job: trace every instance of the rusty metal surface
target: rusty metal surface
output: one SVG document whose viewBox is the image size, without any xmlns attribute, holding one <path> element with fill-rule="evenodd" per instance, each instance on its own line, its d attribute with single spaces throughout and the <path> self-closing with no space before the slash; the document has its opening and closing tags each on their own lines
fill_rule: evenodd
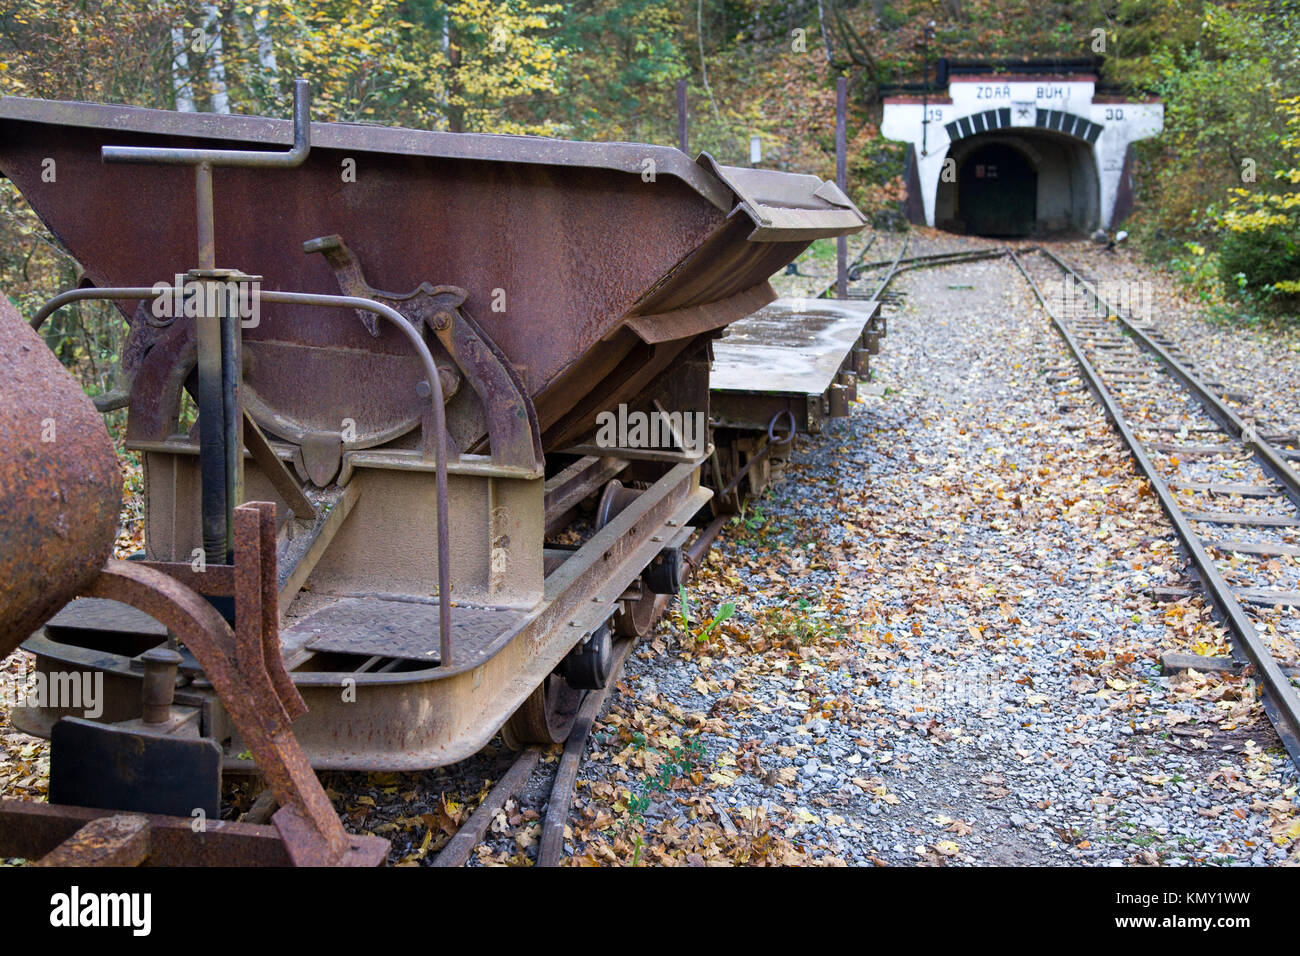
<svg viewBox="0 0 1300 956">
<path fill-rule="evenodd" d="M 356 701 L 342 702 L 339 673 L 298 669 L 293 676 L 310 709 L 293 728 L 316 767 L 323 769 L 425 769 L 454 762 L 477 752 L 583 636 L 598 627 L 664 544 L 658 540 L 665 526 L 682 528 L 711 495 L 698 485 L 698 466 L 684 463 L 673 468 L 546 579 L 546 600 L 515 629 L 504 631 L 479 658 L 460 660 L 453 666 L 401 672 L 355 673 Z"/>
<path fill-rule="evenodd" d="M 81 592 L 92 598 L 118 602 L 142 611 L 176 637 L 199 664 L 282 808 L 273 819 L 287 857 L 296 865 L 376 865 L 385 859 L 388 843 L 380 838 L 347 835 L 293 733 L 291 723 L 307 709 L 285 668 L 279 645 L 274 505 L 264 502 L 243 504 L 235 510 L 235 560 L 232 577 L 237 621 L 234 632 L 205 597 L 162 571 L 141 562 L 110 561 Z M 4 831 L 14 821 L 0 812 L 0 846 L 31 839 L 18 821 L 19 833 Z M 103 851 L 105 840 L 89 841 L 86 853 Z M 174 667 L 180 655 L 168 655 L 161 662 Z M 154 703 L 165 710 L 168 693 Z"/>
<path fill-rule="evenodd" d="M 318 485 L 360 479 L 396 498 L 367 494 L 330 559 L 318 566 L 312 599 L 385 590 L 399 566 L 372 584 L 337 552 L 377 550 L 369 514 L 418 487 L 421 517 L 435 498 L 418 469 L 437 470 L 438 604 L 430 581 L 417 590 L 427 603 L 367 602 L 349 621 L 335 621 L 303 655 L 331 651 L 428 660 L 435 614 L 443 637 L 434 668 L 357 674 L 358 698 L 342 704 L 335 668 L 285 673 L 276 634 L 275 529 L 266 507 L 240 508 L 233 520 L 236 557 L 225 587 L 237 598 L 234 634 L 183 582 L 204 586 L 177 566 L 110 566 L 88 593 L 140 605 L 164 618 L 198 660 L 284 808 L 275 819 L 298 863 L 368 858 L 375 850 L 344 838 L 306 763 L 338 767 L 429 767 L 479 748 L 585 634 L 604 623 L 662 544 L 664 526 L 680 529 L 710 496 L 698 483 L 698 458 L 672 466 L 636 460 L 628 468 L 654 486 L 545 579 L 519 543 L 544 524 L 540 479 L 542 450 L 563 448 L 590 435 L 592 415 L 623 402 L 708 411 L 707 381 L 690 393 L 665 386 L 706 373 L 708 341 L 718 330 L 773 297 L 766 279 L 816 238 L 860 229 L 862 216 L 820 180 L 691 163 L 676 151 L 621 144 L 579 144 L 511 137 L 469 137 L 315 123 L 304 163 L 293 170 L 217 168 L 210 179 L 217 209 L 245 213 L 215 217 L 215 264 L 263 275 L 260 323 L 243 330 L 242 398 L 259 426 L 296 444 L 294 466 Z M 98 286 L 154 284 L 190 270 L 196 222 L 193 178 L 186 169 L 104 165 L 98 157 L 103 146 L 236 149 L 283 143 L 288 125 L 254 118 L 200 116 L 0 99 L 0 165 Z M 130 441 L 157 448 L 174 434 L 182 389 L 197 360 L 193 322 L 158 323 L 129 306 Z M 536 570 L 536 589 L 507 622 L 464 606 L 465 649 L 452 660 L 446 472 L 454 464 L 459 486 L 483 486 L 484 518 L 461 510 L 457 557 L 512 558 L 511 576 Z M 184 514 L 193 496 L 179 481 L 173 495 L 156 500 Z M 475 461 L 515 471 L 483 480 L 464 469 Z M 357 308 L 390 312 L 402 322 L 357 321 Z M 46 156 L 57 160 L 58 180 L 47 184 L 39 175 Z M 336 433 L 351 418 L 358 438 L 346 449 Z M 288 729 L 306 699 L 313 709 L 298 721 L 301 749 Z M 339 177 L 344 157 L 358 161 L 355 183 Z M 647 157 L 657 164 L 656 175 L 643 179 Z M 309 242 L 337 235 L 349 245 Z M 186 549 L 155 554 L 176 562 Z"/>
<path fill-rule="evenodd" d="M 857 207 L 836 183 L 813 176 L 755 168 L 722 166 L 706 153 L 699 160 L 732 189 L 755 226 L 747 238 L 756 242 L 788 242 L 799 239 L 813 239 L 828 235 L 828 226 L 840 226 L 833 234 L 842 235 L 857 231 L 864 219 Z"/>
<path fill-rule="evenodd" d="M 379 289 L 414 289 L 423 281 L 465 288 L 467 309 L 517 370 L 545 430 L 606 377 L 584 367 L 580 388 L 566 372 L 594 353 L 606 373 L 632 350 L 636 337 L 610 336 L 625 319 L 696 307 L 713 310 L 715 328 L 744 314 L 726 300 L 758 285 L 801 251 L 812 237 L 858 230 L 863 219 L 809 177 L 750 176 L 744 171 L 728 172 L 744 193 L 733 192 L 707 162 L 692 164 L 677 150 L 631 144 L 586 144 L 522 137 L 446 134 L 334 124 L 311 124 L 311 154 L 296 170 L 216 169 L 212 178 L 218 209 L 266 210 L 267 214 L 225 218 L 216 224 L 217 263 L 263 274 L 265 288 L 324 292 L 333 286 L 327 263 L 299 251 L 301 242 L 321 235 L 343 234 Z M 248 148 L 287 141 L 289 123 L 250 117 L 221 117 L 6 98 L 0 101 L 0 169 L 13 180 L 98 286 L 153 283 L 189 269 L 195 231 L 192 177 L 186 169 L 102 164 L 100 146 Z M 401 339 L 388 328 L 375 337 L 361 324 L 287 305 L 265 309 L 259 328 L 244 330 L 252 361 L 246 383 L 255 394 L 271 391 L 273 377 L 301 384 L 302 393 L 276 397 L 294 408 L 310 406 L 319 381 L 340 379 L 321 349 L 357 350 L 355 374 L 375 384 L 350 398 L 354 419 L 407 420 L 419 409 Z M 165 438 L 193 346 L 187 323 L 160 330 L 136 320 L 130 353 L 145 356 L 135 387 L 162 398 L 150 418 L 133 408 L 133 438 Z M 768 212 L 794 200 L 802 216 L 798 230 L 772 226 Z M 358 160 L 357 182 L 341 183 L 340 164 L 346 156 Z M 58 182 L 41 181 L 46 157 L 57 162 Z M 767 230 L 762 241 L 747 241 L 757 225 Z M 643 178 L 646 159 L 654 163 L 655 176 Z"/>
<path fill-rule="evenodd" d="M 205 830 L 194 832 L 192 818 L 143 815 L 149 826 L 150 850 L 145 866 L 290 866 L 291 862 L 279 833 L 274 827 L 222 821 L 208 821 Z M 89 808 L 58 806 L 35 802 L 0 799 L 0 856 L 37 860 L 54 850 L 88 823 L 117 815 L 116 811 Z"/>
<path fill-rule="evenodd" d="M 669 148 L 630 143 L 583 143 L 543 137 L 468 133 L 445 133 L 357 123 L 312 123 L 310 133 L 312 147 L 345 150 L 351 153 L 428 156 L 485 163 L 505 162 L 535 165 L 580 165 L 641 176 L 647 159 L 653 160 L 658 177 L 680 180 L 722 210 L 730 209 L 727 191 L 686 156 Z M 17 121 L 98 128 L 146 134 L 172 134 L 194 140 L 194 146 L 206 147 L 214 140 L 289 147 L 294 133 L 292 121 L 253 116 L 183 113 L 114 105 L 8 97 L 0 97 L 0 116 Z"/>
<path fill-rule="evenodd" d="M 301 635 L 308 635 L 302 643 L 310 650 L 406 659 L 433 666 L 439 662 L 439 649 L 429 638 L 437 629 L 438 607 L 437 602 L 421 603 L 366 597 L 340 600 L 296 622 L 284 635 L 286 640 L 296 641 Z M 458 605 L 455 610 L 452 633 L 459 663 L 472 666 L 497 639 L 518 627 L 526 615 L 520 610 L 467 607 Z"/>
<path fill-rule="evenodd" d="M 103 423 L 88 398 L 38 336 L 0 293 L 0 443 L 5 455 L 0 463 L 0 659 L 57 612 L 97 575 L 111 551 L 117 528 L 121 481 L 114 449 Z"/>
<path fill-rule="evenodd" d="M 774 415 L 769 422 L 765 439 L 757 452 L 749 456 L 747 462 L 735 473 L 724 487 L 714 494 L 719 498 L 724 498 L 737 488 L 742 480 L 754 467 L 762 462 L 775 450 L 784 449 L 790 446 L 798 432 L 796 417 L 790 410 L 784 410 Z"/>
<path fill-rule="evenodd" d="M 88 822 L 68 838 L 32 865 L 38 867 L 132 867 L 141 865 L 150 855 L 150 826 L 147 818 L 141 815 L 122 814 L 97 818 Z"/>
<path fill-rule="evenodd" d="M 275 818 L 290 856 L 297 865 L 375 865 L 386 853 L 387 841 L 347 835 L 292 732 L 291 721 L 305 712 L 305 705 L 284 669 L 278 641 L 274 510 L 271 504 L 257 501 L 236 508 L 235 586 L 237 627 L 234 634 L 216 609 L 196 592 L 159 571 L 136 562 L 110 561 L 86 592 L 90 596 L 120 601 L 146 612 L 168 628 L 198 660 L 281 807 Z"/>
<path fill-rule="evenodd" d="M 749 317 L 731 325 L 726 335 L 714 345 L 714 367 L 710 385 L 714 394 L 721 392 L 750 392 L 819 395 L 826 392 L 860 338 L 877 305 L 873 302 L 790 299 L 780 299 Z"/>
<path fill-rule="evenodd" d="M 101 633 L 125 632 L 153 636 L 160 644 L 167 638 L 166 628 L 147 614 L 134 608 L 119 603 L 89 598 L 80 598 L 71 602 L 48 621 L 46 630 L 57 639 L 67 640 L 82 633 Z"/>
<path fill-rule="evenodd" d="M 455 286 L 433 286 L 425 282 L 409 293 L 395 294 L 375 289 L 366 281 L 362 265 L 340 236 L 319 237 L 304 244 L 304 250 L 322 253 L 331 266 L 343 294 L 379 301 L 402 314 L 416 327 L 431 330 L 478 397 L 477 405 L 461 401 L 448 408 L 448 426 L 469 451 L 477 451 L 486 427 L 489 450 L 495 464 L 535 470 L 543 460 L 537 417 L 521 378 L 505 356 L 463 309 L 467 292 Z M 358 315 L 373 337 L 379 335 L 372 316 L 359 311 Z M 460 379 L 455 370 L 449 369 L 452 387 L 444 387 L 444 394 L 450 399 Z"/>
<path fill-rule="evenodd" d="M 293 726 L 293 733 L 314 766 L 323 769 L 424 769 L 460 760 L 476 752 L 582 636 L 602 623 L 650 561 L 675 537 L 664 540 L 664 529 L 682 531 L 711 495 L 698 484 L 698 462 L 678 464 L 545 579 L 545 600 L 516 628 L 504 630 L 480 656 L 467 654 L 453 666 L 399 671 L 353 673 L 301 667 L 291 674 L 309 709 Z M 133 680 L 129 657 L 147 648 L 130 649 L 127 656 L 48 642 L 33 647 L 59 665 L 105 671 L 106 683 Z M 341 680 L 355 679 L 356 701 L 343 701 Z M 207 675 L 215 673 L 210 660 L 198 660 Z M 230 687 L 217 683 L 218 694 L 224 703 Z M 538 483 L 536 501 L 540 516 L 542 493 Z M 330 599 L 317 590 L 312 599 Z M 133 698 L 139 704 L 138 683 Z"/>
<path fill-rule="evenodd" d="M 449 510 L 447 476 L 450 454 L 442 380 L 430 350 L 417 328 L 390 307 L 374 300 L 361 297 L 272 292 L 260 295 L 264 301 L 313 306 L 332 305 L 366 311 L 386 320 L 387 328 L 396 328 L 420 357 L 425 374 L 423 382 L 426 388 L 415 390 L 423 401 L 421 450 L 426 459 L 432 458 L 436 470 L 437 556 L 437 572 L 440 595 L 450 595 L 450 573 Z M 440 658 L 445 665 L 452 663 L 451 621 L 450 600 L 441 604 L 439 619 Z M 543 463 L 539 460 L 534 463 L 537 474 L 542 474 Z M 530 420 L 536 435 L 535 421 Z"/>
<path fill-rule="evenodd" d="M 712 395 L 710 401 L 710 415 L 715 428 L 737 429 L 743 432 L 761 432 L 774 415 L 788 411 L 794 418 L 801 433 L 815 434 L 820 431 L 825 416 L 822 395 L 736 391 L 719 391 Z"/>
</svg>

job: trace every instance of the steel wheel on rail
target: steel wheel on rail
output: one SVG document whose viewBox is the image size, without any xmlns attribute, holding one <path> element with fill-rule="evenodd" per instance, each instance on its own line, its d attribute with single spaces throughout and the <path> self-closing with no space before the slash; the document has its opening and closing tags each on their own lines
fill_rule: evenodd
<svg viewBox="0 0 1300 956">
<path fill-rule="evenodd" d="M 537 687 L 509 719 L 501 730 L 503 740 L 510 749 L 519 750 L 529 745 L 562 743 L 568 737 L 586 689 L 573 686 L 563 673 L 570 668 L 567 660 Z M 654 594 L 643 586 L 643 598 L 623 602 L 623 609 L 613 615 L 610 623 L 618 636 L 640 636 L 650 629 L 667 603 L 667 597 Z M 603 528 L 638 497 L 640 490 L 626 487 L 616 478 L 606 484 L 597 508 L 595 526 L 598 531 Z M 587 641 L 608 640 L 608 631 L 604 627 Z M 592 680 L 579 680 L 586 685 Z M 582 652 L 581 645 L 574 652 Z"/>
<path fill-rule="evenodd" d="M 669 599 L 668 596 L 655 594 L 646 590 L 640 599 L 625 601 L 623 610 L 615 614 L 612 620 L 614 631 L 620 637 L 641 637 L 648 634 L 665 610 Z"/>
<path fill-rule="evenodd" d="M 579 707 L 586 692 L 572 687 L 559 674 L 550 674 L 529 696 L 501 729 L 502 739 L 511 750 L 520 750 L 532 744 L 548 745 L 564 742 L 572 729 Z"/>
<path fill-rule="evenodd" d="M 612 622 L 614 633 L 620 637 L 640 638 L 649 632 L 667 607 L 668 596 L 654 593 L 642 583 L 640 597 L 623 600 L 621 609 L 613 615 Z M 634 488 L 625 487 L 618 479 L 611 479 L 602 493 L 596 512 L 595 522 L 597 531 L 602 529 L 638 497 L 641 492 Z"/>
</svg>

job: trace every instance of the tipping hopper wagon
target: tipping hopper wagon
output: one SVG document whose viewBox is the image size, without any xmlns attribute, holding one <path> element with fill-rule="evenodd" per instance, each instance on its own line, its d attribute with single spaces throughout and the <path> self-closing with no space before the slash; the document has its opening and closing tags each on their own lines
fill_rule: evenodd
<svg viewBox="0 0 1300 956">
<path fill-rule="evenodd" d="M 836 187 L 815 177 L 732 167 L 657 146 L 434 132 L 308 121 L 305 89 L 299 87 L 293 121 L 0 98 L 0 167 L 84 270 L 82 285 L 50 302 L 33 321 L 78 298 L 111 298 L 131 327 L 114 390 L 96 404 L 127 409 L 126 446 L 142 456 L 145 479 L 145 551 L 122 565 L 166 594 L 199 602 L 274 661 L 250 693 L 292 702 L 293 733 L 313 768 L 420 770 L 474 754 L 500 730 L 512 745 L 564 740 L 581 693 L 608 679 L 611 633 L 642 634 L 681 584 L 681 547 L 711 492 L 699 482 L 709 445 L 685 440 L 677 423 L 709 410 L 710 339 L 775 297 L 767 280 L 815 239 L 858 231 L 864 218 Z M 62 737 L 88 754 L 125 734 L 151 741 L 142 714 L 216 749 L 227 769 L 248 760 L 249 741 L 203 659 L 155 604 L 87 588 L 57 591 L 25 622 L 39 671 L 102 673 L 107 701 L 96 722 L 54 705 L 14 713 L 21 730 L 54 737 L 56 779 Z M 32 591 L 55 570 L 39 546 L 2 525 L 6 552 L 21 544 L 27 560 L 6 565 L 0 596 Z M 602 439 L 602 414 L 658 416 L 669 438 L 655 445 Z M 79 555 L 97 568 L 103 553 Z"/>
</svg>

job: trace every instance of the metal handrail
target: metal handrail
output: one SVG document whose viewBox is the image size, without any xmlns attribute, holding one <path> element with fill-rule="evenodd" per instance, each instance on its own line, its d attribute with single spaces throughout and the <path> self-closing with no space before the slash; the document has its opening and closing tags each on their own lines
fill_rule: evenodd
<svg viewBox="0 0 1300 956">
<path fill-rule="evenodd" d="M 447 430 L 442 385 L 432 353 L 417 329 L 397 311 L 382 303 L 367 298 L 339 295 L 283 292 L 252 289 L 256 302 L 303 305 L 311 307 L 357 309 L 371 312 L 391 322 L 415 349 L 427 376 L 434 415 L 436 449 L 435 460 L 438 556 L 440 666 L 450 666 L 452 658 L 452 633 L 450 613 L 450 575 L 449 510 L 446 466 L 448 455 Z M 49 315 L 71 302 L 97 299 L 110 300 L 155 298 L 161 293 L 154 287 L 109 287 L 111 288 L 70 290 L 54 297 L 44 304 L 30 322 L 37 329 Z"/>
</svg>

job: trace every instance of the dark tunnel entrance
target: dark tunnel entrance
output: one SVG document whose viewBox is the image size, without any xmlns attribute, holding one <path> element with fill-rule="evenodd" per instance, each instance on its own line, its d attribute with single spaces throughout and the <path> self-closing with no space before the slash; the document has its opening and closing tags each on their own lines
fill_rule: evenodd
<svg viewBox="0 0 1300 956">
<path fill-rule="evenodd" d="M 935 223 L 938 228 L 961 233 L 995 236 L 1043 236 L 1086 233 L 1098 227 L 1100 200 L 1098 170 L 1091 146 L 1087 141 L 1055 131 L 1032 128 L 1007 128 L 966 137 L 950 144 L 947 157 L 953 161 L 951 176 L 940 176 L 935 201 Z"/>
<path fill-rule="evenodd" d="M 958 175 L 958 202 L 967 232 L 989 236 L 1026 236 L 1033 231 L 1037 217 L 1038 173 L 1021 152 L 1006 144 L 992 143 L 973 150 L 963 160 Z"/>
</svg>

